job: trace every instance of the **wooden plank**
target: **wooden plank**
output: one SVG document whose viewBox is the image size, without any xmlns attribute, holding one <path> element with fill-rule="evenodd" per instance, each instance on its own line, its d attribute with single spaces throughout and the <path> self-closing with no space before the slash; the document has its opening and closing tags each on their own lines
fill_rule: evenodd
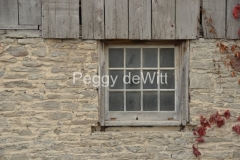
<svg viewBox="0 0 240 160">
<path fill-rule="evenodd" d="M 232 12 L 234 7 L 238 4 L 240 4 L 240 0 L 227 0 L 227 14 L 226 31 L 227 31 L 226 35 L 227 39 L 239 39 L 238 31 L 240 26 L 240 19 L 234 19 Z"/>
<path fill-rule="evenodd" d="M 204 38 L 225 38 L 225 24 L 226 0 L 203 0 L 203 5 L 202 18 L 203 30 L 204 34 Z"/>
<path fill-rule="evenodd" d="M 75 3 L 56 3 L 56 38 L 79 38 L 79 6 Z"/>
<path fill-rule="evenodd" d="M 34 29 L 38 29 L 38 26 L 37 25 L 33 26 L 25 25 L 4 25 L 0 24 L 0 29 L 30 29 L 28 30 Z"/>
<path fill-rule="evenodd" d="M 104 124 L 105 122 L 105 109 L 106 101 L 105 103 L 106 93 L 106 88 L 101 85 L 99 86 L 98 95 L 99 98 L 98 99 L 99 108 L 98 106 L 99 115 L 98 117 L 100 125 L 102 126 L 106 125 Z M 106 60 L 105 56 L 104 51 L 105 53 L 104 48 L 104 43 L 103 43 L 99 41 L 98 42 L 98 54 L 99 58 L 98 61 L 100 65 L 98 68 L 98 72 L 100 76 L 106 75 L 106 65 L 105 58 Z"/>
<path fill-rule="evenodd" d="M 77 0 L 69 0 L 68 2 L 60 3 L 43 3 L 43 8 L 42 6 L 43 12 L 43 20 L 42 29 L 43 37 L 46 38 L 79 38 L 79 1 Z"/>
<path fill-rule="evenodd" d="M 129 0 L 129 39 L 141 39 L 139 40 L 146 39 L 151 39 L 151 0 Z"/>
<path fill-rule="evenodd" d="M 200 4 L 200 0 L 176 0 L 176 39 L 194 39 L 198 38 L 199 35 L 198 34 L 199 29 L 198 26 L 199 22 Z"/>
<path fill-rule="evenodd" d="M 7 25 L 18 25 L 18 0 L 0 0 L 0 24 Z"/>
<path fill-rule="evenodd" d="M 41 4 L 41 0 L 19 0 L 19 24 L 22 25 L 20 24 L 26 25 L 24 24 L 31 25 L 40 25 L 41 23 L 41 8 L 42 8 Z"/>
<path fill-rule="evenodd" d="M 128 39 L 128 0 L 105 0 L 105 38 L 108 39 Z"/>
<path fill-rule="evenodd" d="M 175 0 L 152 0 L 152 39 L 175 39 L 175 12 L 176 14 L 175 5 Z"/>
<path fill-rule="evenodd" d="M 104 37 L 104 0 L 82 0 L 81 2 L 82 8 L 82 38 L 85 39 L 103 39 Z"/>
</svg>

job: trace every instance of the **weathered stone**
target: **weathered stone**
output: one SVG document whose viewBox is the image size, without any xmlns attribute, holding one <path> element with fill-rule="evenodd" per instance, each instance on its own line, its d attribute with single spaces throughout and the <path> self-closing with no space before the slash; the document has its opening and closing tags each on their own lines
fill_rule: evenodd
<svg viewBox="0 0 240 160">
<path fill-rule="evenodd" d="M 39 67 L 43 65 L 38 61 L 37 60 L 25 59 L 22 63 L 23 66 L 30 67 Z"/>
<path fill-rule="evenodd" d="M 46 56 L 47 52 L 45 48 L 42 48 L 32 51 L 32 54 L 38 56 L 38 57 L 42 57 Z"/>
<path fill-rule="evenodd" d="M 7 74 L 9 75 L 6 75 L 5 74 L 4 79 L 22 79 L 27 77 L 27 74 Z M 0 73 L 1 74 L 1 71 Z M 1 78 L 1 75 L 0 76 Z"/>
<path fill-rule="evenodd" d="M 232 68 L 236 71 L 239 72 L 240 72 L 240 58 L 234 57 L 231 58 L 231 63 L 230 63 Z"/>
<path fill-rule="evenodd" d="M 1 71 L 0 72 L 0 78 L 2 78 L 4 76 L 5 72 L 5 70 Z"/>
<path fill-rule="evenodd" d="M 52 73 L 54 73 L 67 72 L 68 70 L 68 68 L 64 67 L 54 66 L 51 70 Z"/>
<path fill-rule="evenodd" d="M 2 44 L 0 42 L 0 53 L 1 55 L 4 51 L 4 48 Z"/>
<path fill-rule="evenodd" d="M 61 129 L 60 128 L 56 128 L 55 130 L 54 128 L 54 133 L 58 135 L 61 133 Z"/>
<path fill-rule="evenodd" d="M 10 160 L 28 160 L 28 156 L 27 158 L 26 154 L 16 154 L 12 155 L 12 156 Z"/>
<path fill-rule="evenodd" d="M 62 106 L 62 110 L 71 111 L 77 111 L 78 109 L 79 104 L 77 103 L 66 102 L 61 104 Z"/>
<path fill-rule="evenodd" d="M 6 118 L 0 118 L 0 128 L 3 128 L 7 126 L 8 124 L 6 120 Z M 0 149 L 0 158 L 1 156 L 1 147 Z"/>
<path fill-rule="evenodd" d="M 36 80 L 40 79 L 44 77 L 41 73 L 42 72 L 30 72 L 28 76 L 28 79 L 31 80 Z"/>
<path fill-rule="evenodd" d="M 97 123 L 97 121 L 95 120 L 75 120 L 70 122 L 74 125 L 89 125 L 89 124 L 93 125 Z"/>
<path fill-rule="evenodd" d="M 4 150 L 3 148 L 0 148 L 0 159 L 5 160 L 3 159 L 4 155 L 5 155 Z"/>
<path fill-rule="evenodd" d="M 67 112 L 52 112 L 54 113 L 49 113 L 48 119 L 49 118 L 51 120 L 71 120 L 72 118 L 72 114 Z"/>
<path fill-rule="evenodd" d="M 13 133 L 16 133 L 22 136 L 31 135 L 32 133 L 32 131 L 28 129 L 22 130 L 17 129 L 13 129 Z"/>
<path fill-rule="evenodd" d="M 21 106 L 19 104 L 10 102 L 0 102 L 0 111 L 10 111 L 14 110 L 17 106 Z"/>
<path fill-rule="evenodd" d="M 20 46 L 13 46 L 9 47 L 6 51 L 7 52 L 9 52 L 12 56 L 19 57 L 27 56 L 28 54 L 28 52 L 26 48 L 22 46 L 18 47 Z"/>
<path fill-rule="evenodd" d="M 191 73 L 190 76 L 190 88 L 203 88 L 201 89 L 208 88 L 213 88 L 213 82 L 209 74 L 203 74 L 195 73 Z"/>
<path fill-rule="evenodd" d="M 91 104 L 83 104 L 82 109 L 84 111 L 97 111 L 97 105 Z"/>
<path fill-rule="evenodd" d="M 0 58 L 0 62 L 12 63 L 16 63 L 17 61 L 17 59 L 16 58 L 9 55 L 10 56 L 7 55 L 2 56 Z"/>
<path fill-rule="evenodd" d="M 93 52 L 92 51 L 91 56 L 93 62 L 98 62 L 98 57 L 97 53 Z"/>
<path fill-rule="evenodd" d="M 54 101 L 48 101 L 44 102 L 38 103 L 31 105 L 31 108 L 41 108 L 45 110 L 58 110 L 60 107 L 58 102 Z"/>
<path fill-rule="evenodd" d="M 38 40 L 37 39 L 33 39 L 29 38 L 30 39 L 18 39 L 18 43 L 21 44 L 25 45 L 28 44 L 34 44 L 38 43 Z"/>
<path fill-rule="evenodd" d="M 45 87 L 48 89 L 58 89 L 60 86 L 59 87 L 58 83 L 54 82 L 47 82 L 46 84 L 45 82 Z"/>
<path fill-rule="evenodd" d="M 68 53 L 66 52 L 54 52 L 50 55 L 53 57 L 58 57 L 64 55 L 68 55 Z"/>
<path fill-rule="evenodd" d="M 90 91 L 86 90 L 88 91 L 82 91 L 81 94 L 84 95 L 84 98 L 93 98 L 97 96 L 97 91 Z"/>
<path fill-rule="evenodd" d="M 48 97 L 46 98 L 51 99 L 58 99 L 62 96 L 58 94 L 51 94 L 46 96 Z"/>
<path fill-rule="evenodd" d="M 40 37 L 42 32 L 39 30 L 8 30 L 8 34 L 5 36 L 8 38 L 38 38 Z"/>
<path fill-rule="evenodd" d="M 23 67 L 12 67 L 10 70 L 14 72 L 28 72 L 32 70 L 35 70 L 35 68 Z"/>
<path fill-rule="evenodd" d="M 5 82 L 4 84 L 6 88 L 13 88 L 17 87 L 24 88 L 35 88 L 35 86 L 30 83 L 31 82 L 20 80 L 22 81 L 15 81 Z"/>
<path fill-rule="evenodd" d="M 97 69 L 98 67 L 98 65 L 96 64 L 92 64 L 88 65 L 88 68 L 91 69 Z"/>
</svg>

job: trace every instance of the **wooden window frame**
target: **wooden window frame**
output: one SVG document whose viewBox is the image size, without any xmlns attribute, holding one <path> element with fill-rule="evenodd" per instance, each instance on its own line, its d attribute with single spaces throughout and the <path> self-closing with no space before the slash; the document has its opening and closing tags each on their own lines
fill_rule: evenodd
<svg viewBox="0 0 240 160">
<path fill-rule="evenodd" d="M 170 118 L 168 120 L 160 121 L 162 120 L 150 121 L 145 120 L 143 121 L 134 120 L 130 121 L 121 121 L 113 119 L 109 120 L 106 120 L 108 116 L 108 112 L 106 111 L 108 99 L 108 94 L 107 87 L 100 86 L 98 92 L 99 90 L 99 122 L 101 126 L 175 126 L 186 125 L 188 121 L 189 116 L 188 109 L 188 102 L 189 98 L 188 94 L 189 78 L 188 79 L 189 73 L 189 40 L 185 41 L 98 41 L 99 66 L 99 72 L 98 70 L 100 76 L 107 75 L 108 66 L 106 50 L 109 46 L 122 47 L 129 45 L 132 46 L 140 46 L 145 45 L 141 48 L 148 45 L 156 47 L 156 46 L 164 48 L 164 46 L 175 46 L 175 67 L 178 66 L 175 69 L 175 82 L 176 86 L 175 87 L 176 91 L 175 95 L 176 101 L 175 99 L 176 104 L 175 104 L 178 109 L 178 112 L 176 112 L 177 118 L 174 120 Z M 154 112 L 150 113 L 149 111 L 149 116 L 156 116 Z"/>
</svg>

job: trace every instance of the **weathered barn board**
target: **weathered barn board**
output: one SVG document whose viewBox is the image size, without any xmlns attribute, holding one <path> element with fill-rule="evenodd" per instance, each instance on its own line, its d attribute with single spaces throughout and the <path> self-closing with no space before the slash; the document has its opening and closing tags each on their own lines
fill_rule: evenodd
<svg viewBox="0 0 240 160">
<path fill-rule="evenodd" d="M 42 20 L 40 19 L 42 18 L 41 13 L 41 8 L 42 8 L 41 4 L 41 0 L 19 0 L 19 24 L 28 25 L 40 25 Z"/>
<path fill-rule="evenodd" d="M 225 23 L 226 5 L 226 0 L 203 0 L 203 1 L 202 20 L 204 36 L 204 38 L 225 38 Z"/>
<path fill-rule="evenodd" d="M 104 0 L 83 0 L 81 1 L 82 11 L 82 38 L 85 39 L 104 39 Z"/>
<path fill-rule="evenodd" d="M 36 25 L 4 25 L 0 24 L 0 29 L 18 29 L 33 30 L 37 30 L 38 28 L 38 26 Z"/>
<path fill-rule="evenodd" d="M 199 23 L 200 5 L 200 0 L 176 0 L 176 39 L 194 39 L 198 38 L 199 27 Z"/>
<path fill-rule="evenodd" d="M 151 0 L 129 0 L 129 39 L 151 39 Z"/>
<path fill-rule="evenodd" d="M 238 4 L 240 4 L 240 0 L 227 0 L 227 14 L 226 31 L 227 32 L 226 35 L 227 39 L 239 39 L 238 31 L 240 27 L 240 19 L 235 19 L 233 16 L 232 12 L 234 7 Z"/>
<path fill-rule="evenodd" d="M 18 25 L 18 0 L 0 0 L 0 24 L 3 25 L 7 26 L 8 25 Z"/>
<path fill-rule="evenodd" d="M 175 7 L 175 0 L 152 0 L 152 39 L 175 39 L 175 12 L 176 14 Z"/>
<path fill-rule="evenodd" d="M 105 38 L 108 39 L 128 39 L 128 0 L 105 0 Z"/>
<path fill-rule="evenodd" d="M 70 0 L 67 2 L 53 2 L 50 0 L 52 2 L 44 3 L 43 4 L 42 10 L 43 14 L 43 22 L 42 27 L 43 37 L 46 38 L 79 38 L 79 1 L 77 0 Z"/>
</svg>

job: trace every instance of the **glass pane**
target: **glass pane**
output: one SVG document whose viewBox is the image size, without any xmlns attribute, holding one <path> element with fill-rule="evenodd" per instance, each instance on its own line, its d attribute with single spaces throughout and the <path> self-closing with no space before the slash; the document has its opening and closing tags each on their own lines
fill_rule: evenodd
<svg viewBox="0 0 240 160">
<path fill-rule="evenodd" d="M 110 83 L 109 88 L 112 89 L 123 89 L 123 76 L 124 72 L 120 70 L 110 70 L 109 73 L 109 85 Z"/>
<path fill-rule="evenodd" d="M 140 66 L 140 54 L 141 50 L 136 48 L 129 48 L 127 49 L 126 50 L 126 67 L 129 68 L 139 68 Z"/>
<path fill-rule="evenodd" d="M 156 92 L 143 92 L 143 111 L 158 111 L 158 100 L 157 102 L 158 98 L 158 93 Z"/>
<path fill-rule="evenodd" d="M 158 49 L 156 48 L 144 48 L 143 51 L 143 67 L 150 68 L 157 68 L 158 66 Z"/>
<path fill-rule="evenodd" d="M 140 74 L 140 70 L 127 70 L 126 72 L 126 76 L 124 84 L 125 82 L 126 84 L 126 88 L 129 89 L 140 89 L 140 82 L 141 84 L 140 78 L 141 80 Z"/>
<path fill-rule="evenodd" d="M 160 67 L 174 67 L 174 48 L 161 48 L 160 51 Z"/>
<path fill-rule="evenodd" d="M 141 98 L 141 93 L 139 92 L 126 92 L 126 111 L 140 111 L 141 109 L 141 100 L 140 102 Z"/>
<path fill-rule="evenodd" d="M 122 92 L 109 92 L 109 111 L 124 111 L 124 93 Z"/>
<path fill-rule="evenodd" d="M 160 92 L 160 110 L 163 111 L 175 111 L 175 92 L 173 91 L 162 91 L 164 92 Z"/>
<path fill-rule="evenodd" d="M 175 89 L 175 70 L 161 70 L 160 73 L 159 77 L 160 89 Z"/>
<path fill-rule="evenodd" d="M 157 70 L 150 70 L 152 71 L 148 70 L 144 70 L 146 71 L 143 71 L 143 76 L 141 77 L 143 82 L 143 89 L 158 89 L 157 79 L 158 75 Z"/>
<path fill-rule="evenodd" d="M 124 49 L 122 48 L 110 48 L 109 51 L 109 68 L 123 68 L 124 64 Z"/>
</svg>

